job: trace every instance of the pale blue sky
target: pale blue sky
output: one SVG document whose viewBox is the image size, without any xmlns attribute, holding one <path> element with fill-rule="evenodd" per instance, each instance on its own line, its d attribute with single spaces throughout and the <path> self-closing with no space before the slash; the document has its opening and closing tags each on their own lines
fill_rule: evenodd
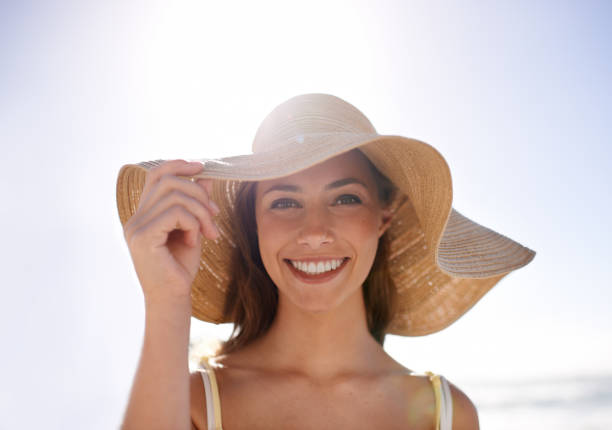
<svg viewBox="0 0 612 430">
<path fill-rule="evenodd" d="M 273 107 L 292 96 L 307 92 L 329 92 L 345 99 L 364 111 L 380 133 L 399 134 L 423 140 L 438 148 L 450 164 L 454 185 L 454 207 L 465 215 L 537 251 L 534 262 L 504 279 L 458 323 L 438 334 L 421 338 L 389 338 L 386 348 L 410 369 L 440 371 L 460 386 L 469 387 L 471 381 L 523 377 L 612 373 L 610 247 L 611 180 L 612 58 L 609 2 L 447 1 L 313 2 L 298 5 L 291 2 L 234 2 L 142 1 L 3 2 L 0 8 L 0 140 L 3 162 L 0 215 L 5 234 L 1 253 L 3 299 L 0 303 L 0 337 L 4 346 L 0 361 L 0 428 L 32 427 L 63 428 L 113 428 L 119 423 L 140 351 L 144 313 L 142 297 L 122 235 L 114 199 L 116 175 L 122 164 L 152 159 L 213 157 L 248 152 L 258 124 Z M 193 322 L 193 337 L 227 335 L 228 328 Z"/>
</svg>

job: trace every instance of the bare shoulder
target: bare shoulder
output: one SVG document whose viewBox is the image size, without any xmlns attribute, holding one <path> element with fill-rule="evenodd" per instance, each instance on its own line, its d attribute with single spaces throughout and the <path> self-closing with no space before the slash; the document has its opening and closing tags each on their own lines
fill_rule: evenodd
<svg viewBox="0 0 612 430">
<path fill-rule="evenodd" d="M 449 382 L 449 384 L 453 401 L 453 421 L 452 428 L 455 430 L 479 430 L 479 422 L 476 408 L 468 396 L 456 386 Z"/>
<path fill-rule="evenodd" d="M 431 383 L 428 376 L 409 371 L 404 377 L 404 389 L 400 396 L 400 402 L 404 403 L 407 414 L 407 422 L 410 428 L 417 429 L 431 429 L 435 422 L 435 398 Z"/>
<path fill-rule="evenodd" d="M 190 373 L 190 411 L 192 426 L 192 430 L 207 430 L 206 413 L 206 404 L 204 387 L 201 375 L 198 371 Z"/>
</svg>

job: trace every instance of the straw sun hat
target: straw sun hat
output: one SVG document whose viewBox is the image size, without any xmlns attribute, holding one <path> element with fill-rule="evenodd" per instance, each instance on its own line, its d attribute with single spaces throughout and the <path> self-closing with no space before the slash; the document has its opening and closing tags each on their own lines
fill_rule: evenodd
<svg viewBox="0 0 612 430">
<path fill-rule="evenodd" d="M 342 99 L 326 94 L 306 94 L 291 98 L 277 107 L 264 119 L 255 136 L 252 154 L 216 159 L 201 159 L 205 169 L 197 177 L 214 178 L 212 198 L 222 210 L 215 219 L 221 235 L 217 240 L 203 240 L 200 268 L 192 285 L 192 315 L 201 320 L 215 323 L 232 322 L 224 319 L 223 308 L 230 277 L 230 254 L 235 245 L 231 219 L 234 198 L 240 182 L 265 180 L 289 175 L 356 148 L 363 152 L 379 170 L 397 186 L 400 192 L 396 200 L 393 221 L 387 232 L 390 242 L 389 268 L 397 289 L 397 312 L 386 332 L 393 334 L 413 336 L 430 334 L 447 327 L 467 311 L 488 291 L 508 273 L 526 265 L 534 258 L 535 252 L 506 237 L 470 220 L 452 208 L 452 184 L 450 170 L 443 156 L 429 144 L 407 137 L 378 134 L 368 119 L 356 108 Z M 136 210 L 147 170 L 160 164 L 162 160 L 122 166 L 117 180 L 117 204 L 122 225 Z"/>
</svg>

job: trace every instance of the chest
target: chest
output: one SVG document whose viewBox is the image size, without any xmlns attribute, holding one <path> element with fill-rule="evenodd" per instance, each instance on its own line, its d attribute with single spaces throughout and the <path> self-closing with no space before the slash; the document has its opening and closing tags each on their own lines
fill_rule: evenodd
<svg viewBox="0 0 612 430">
<path fill-rule="evenodd" d="M 225 430 L 254 429 L 336 429 L 340 428 L 363 429 L 433 429 L 433 410 L 430 390 L 421 392 L 415 384 L 407 383 L 400 378 L 364 379 L 344 381 L 328 386 L 321 386 L 297 379 L 262 379 L 255 381 L 226 383 L 220 393 L 222 409 L 223 426 Z"/>
</svg>

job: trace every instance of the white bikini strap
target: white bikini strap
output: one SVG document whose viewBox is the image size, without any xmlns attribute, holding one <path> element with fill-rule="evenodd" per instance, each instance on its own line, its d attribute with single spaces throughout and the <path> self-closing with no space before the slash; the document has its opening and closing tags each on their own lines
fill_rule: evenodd
<svg viewBox="0 0 612 430">
<path fill-rule="evenodd" d="M 452 402 L 452 398 L 448 381 L 444 377 L 440 375 L 441 388 L 442 394 L 442 398 L 440 415 L 440 430 L 451 430 L 452 428 L 453 406 Z"/>
<path fill-rule="evenodd" d="M 202 368 L 197 369 L 201 374 L 205 390 L 207 418 L 207 428 L 210 430 L 222 430 L 220 404 L 218 390 L 214 373 L 214 371 L 210 366 L 206 360 L 202 360 L 201 363 Z"/>
</svg>

